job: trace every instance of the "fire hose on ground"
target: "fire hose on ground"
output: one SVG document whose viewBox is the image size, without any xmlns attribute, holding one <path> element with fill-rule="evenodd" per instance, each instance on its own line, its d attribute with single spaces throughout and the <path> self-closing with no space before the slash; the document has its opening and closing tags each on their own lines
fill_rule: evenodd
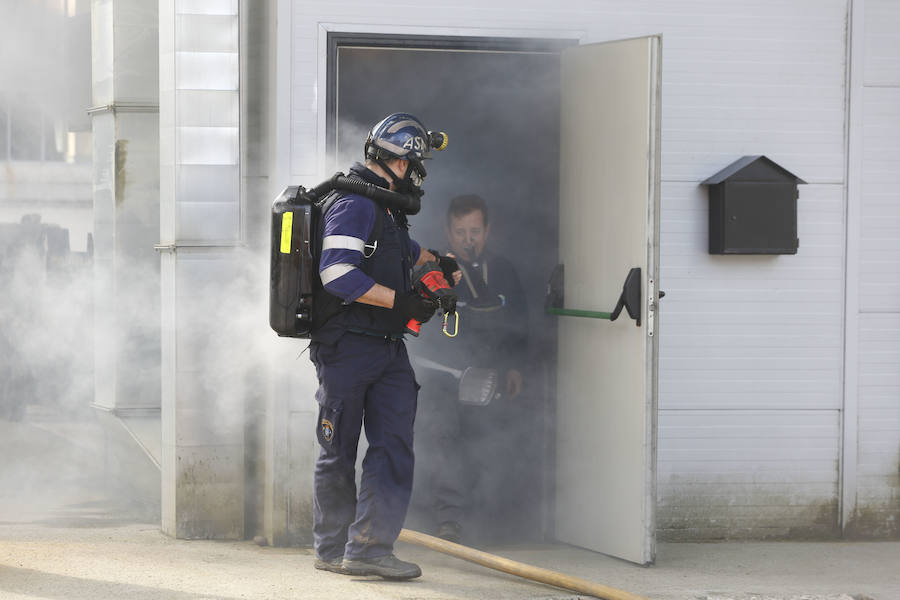
<svg viewBox="0 0 900 600">
<path fill-rule="evenodd" d="M 606 600 L 649 600 L 632 593 L 554 571 L 515 561 L 408 529 L 402 529 L 399 536 L 399 541 L 414 544 L 489 568 L 537 582 L 579 593 L 593 596 Z"/>
</svg>

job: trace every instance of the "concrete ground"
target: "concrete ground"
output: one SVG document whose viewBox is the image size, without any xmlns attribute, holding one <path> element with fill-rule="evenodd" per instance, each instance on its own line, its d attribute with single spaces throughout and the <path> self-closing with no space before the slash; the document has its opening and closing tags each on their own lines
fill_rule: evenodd
<svg viewBox="0 0 900 600">
<path fill-rule="evenodd" d="M 259 547 L 250 542 L 179 541 L 161 535 L 155 522 L 148 522 L 139 506 L 110 495 L 96 456 L 97 443 L 102 436 L 89 416 L 68 424 L 32 407 L 24 423 L 12 424 L 0 421 L 0 494 L 0 599 L 173 599 L 402 599 L 407 600 L 518 599 L 574 599 L 582 596 L 499 573 L 418 547 L 400 544 L 396 554 L 421 565 L 425 574 L 419 579 L 402 583 L 315 571 L 310 549 Z M 900 542 L 660 544 L 656 566 L 645 568 L 576 548 L 558 545 L 483 548 L 497 554 L 659 600 L 900 600 Z"/>
</svg>

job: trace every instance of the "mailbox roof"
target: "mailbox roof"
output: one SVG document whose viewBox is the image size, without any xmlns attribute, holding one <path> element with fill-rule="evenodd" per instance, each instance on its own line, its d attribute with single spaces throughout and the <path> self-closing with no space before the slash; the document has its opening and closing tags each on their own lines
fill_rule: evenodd
<svg viewBox="0 0 900 600">
<path fill-rule="evenodd" d="M 737 160 L 704 181 L 700 185 L 713 185 L 728 180 L 750 182 L 754 181 L 765 182 L 793 182 L 799 184 L 805 184 L 806 182 L 763 155 L 748 155 Z"/>
</svg>

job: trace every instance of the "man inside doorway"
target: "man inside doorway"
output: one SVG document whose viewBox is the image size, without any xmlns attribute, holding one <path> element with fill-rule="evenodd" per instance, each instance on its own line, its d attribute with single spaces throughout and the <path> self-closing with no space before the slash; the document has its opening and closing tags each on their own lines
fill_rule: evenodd
<svg viewBox="0 0 900 600">
<path fill-rule="evenodd" d="M 414 361 L 423 385 L 423 398 L 420 404 L 421 435 L 416 437 L 423 454 L 422 467 L 417 469 L 417 505 L 426 507 L 437 528 L 438 536 L 457 543 L 461 540 L 464 522 L 503 517 L 505 482 L 515 469 L 517 428 L 512 422 L 523 423 L 518 397 L 523 392 L 523 369 L 527 355 L 527 308 L 523 288 L 511 261 L 487 248 L 491 229 L 487 203 L 479 195 L 470 194 L 455 197 L 449 202 L 445 226 L 450 255 L 456 259 L 463 277 L 454 288 L 458 298 L 459 336 L 452 339 L 431 332 Z M 469 377 L 460 375 L 467 369 L 496 379 L 496 392 L 490 398 L 469 398 L 460 393 L 461 383 Z"/>
</svg>

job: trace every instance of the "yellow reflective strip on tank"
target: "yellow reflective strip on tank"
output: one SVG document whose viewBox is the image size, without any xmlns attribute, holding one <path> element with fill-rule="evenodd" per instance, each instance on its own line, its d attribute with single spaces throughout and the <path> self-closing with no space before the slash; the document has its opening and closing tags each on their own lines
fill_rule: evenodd
<svg viewBox="0 0 900 600">
<path fill-rule="evenodd" d="M 284 212 L 282 219 L 282 228 L 280 249 L 281 253 L 290 254 L 291 250 L 292 226 L 293 216 L 293 212 Z"/>
</svg>

